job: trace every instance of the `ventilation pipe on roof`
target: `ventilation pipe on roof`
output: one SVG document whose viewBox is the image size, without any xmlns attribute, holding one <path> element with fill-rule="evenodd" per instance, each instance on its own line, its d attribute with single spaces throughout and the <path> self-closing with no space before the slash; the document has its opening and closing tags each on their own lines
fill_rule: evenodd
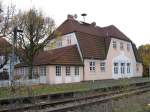
<svg viewBox="0 0 150 112">
<path fill-rule="evenodd" d="M 92 22 L 91 25 L 91 26 L 96 27 L 96 22 Z"/>
</svg>

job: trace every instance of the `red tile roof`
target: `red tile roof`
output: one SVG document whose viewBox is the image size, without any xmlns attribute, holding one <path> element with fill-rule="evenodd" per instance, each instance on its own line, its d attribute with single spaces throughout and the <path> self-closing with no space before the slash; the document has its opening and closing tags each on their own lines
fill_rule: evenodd
<svg viewBox="0 0 150 112">
<path fill-rule="evenodd" d="M 60 65 L 58 64 L 63 65 L 83 65 L 83 64 L 81 59 L 76 45 L 72 45 L 74 46 L 70 46 L 57 49 L 46 51 L 41 52 L 36 56 L 35 56 L 34 60 L 33 65 L 37 66 L 42 65 L 58 65 L 56 64 Z M 28 65 L 22 63 L 22 64 L 15 65 L 17 66 L 15 67 L 26 66 Z"/>
<path fill-rule="evenodd" d="M 1 37 L 0 40 L 0 55 L 5 55 L 6 52 L 10 52 L 11 48 L 11 44 L 4 38 Z"/>
<path fill-rule="evenodd" d="M 113 25 L 112 25 L 105 27 L 101 27 L 95 26 L 92 24 L 87 23 L 83 22 L 79 22 L 75 20 L 69 19 L 68 19 L 58 27 L 57 31 L 61 33 L 62 35 L 74 32 L 76 32 L 77 40 L 78 38 L 79 45 L 81 49 L 83 57 L 86 58 L 104 59 L 106 59 L 106 58 L 108 51 L 111 39 L 111 38 L 115 38 L 131 42 L 132 44 L 132 45 L 136 59 L 136 61 L 141 62 L 141 59 L 138 54 L 136 46 L 133 43 L 130 39 L 117 28 Z"/>
</svg>

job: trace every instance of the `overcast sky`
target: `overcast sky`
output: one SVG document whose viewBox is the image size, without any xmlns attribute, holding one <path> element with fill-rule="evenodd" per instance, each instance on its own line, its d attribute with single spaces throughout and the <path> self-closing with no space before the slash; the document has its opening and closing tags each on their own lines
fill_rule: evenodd
<svg viewBox="0 0 150 112">
<path fill-rule="evenodd" d="M 1 0 L 0 1 L 2 1 L 3 5 L 6 6 L 11 3 L 15 4 L 17 9 L 26 10 L 30 9 L 32 7 L 38 8 L 42 10 L 43 11 L 45 15 L 52 17 L 55 21 L 57 26 L 58 26 L 65 20 L 66 20 L 68 14 L 77 14 L 78 16 L 78 20 L 82 21 L 83 19 L 81 16 L 82 13 L 87 13 L 86 22 L 90 23 L 95 21 L 97 25 L 103 27 L 103 26 L 107 26 L 112 24 L 119 28 L 122 32 L 128 36 L 137 46 L 144 44 L 150 43 L 150 0 Z"/>
</svg>

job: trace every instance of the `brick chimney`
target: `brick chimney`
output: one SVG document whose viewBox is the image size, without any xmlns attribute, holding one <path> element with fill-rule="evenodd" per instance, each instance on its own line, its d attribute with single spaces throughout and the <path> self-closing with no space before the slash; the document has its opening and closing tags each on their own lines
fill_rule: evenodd
<svg viewBox="0 0 150 112">
<path fill-rule="evenodd" d="M 75 20 L 74 16 L 69 14 L 67 15 L 67 19 L 71 20 Z"/>
</svg>

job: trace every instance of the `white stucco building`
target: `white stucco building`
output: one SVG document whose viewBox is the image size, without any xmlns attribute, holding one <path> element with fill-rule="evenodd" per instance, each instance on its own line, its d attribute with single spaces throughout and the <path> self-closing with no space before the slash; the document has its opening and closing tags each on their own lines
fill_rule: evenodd
<svg viewBox="0 0 150 112">
<path fill-rule="evenodd" d="M 56 84 L 57 83 L 68 83 L 92 80 L 114 79 L 130 77 L 141 77 L 143 72 L 142 64 L 135 45 L 131 40 L 118 29 L 113 25 L 108 26 L 106 27 L 102 27 L 96 26 L 95 22 L 91 23 L 80 22 L 74 19 L 74 17 L 69 15 L 66 21 L 65 21 L 57 28 L 57 32 L 61 33 L 61 37 L 54 37 L 45 48 L 39 55 L 35 57 L 34 62 L 34 74 L 38 74 L 42 83 Z M 16 74 L 24 75 L 28 74 L 26 65 L 21 65 L 16 66 Z"/>
</svg>

